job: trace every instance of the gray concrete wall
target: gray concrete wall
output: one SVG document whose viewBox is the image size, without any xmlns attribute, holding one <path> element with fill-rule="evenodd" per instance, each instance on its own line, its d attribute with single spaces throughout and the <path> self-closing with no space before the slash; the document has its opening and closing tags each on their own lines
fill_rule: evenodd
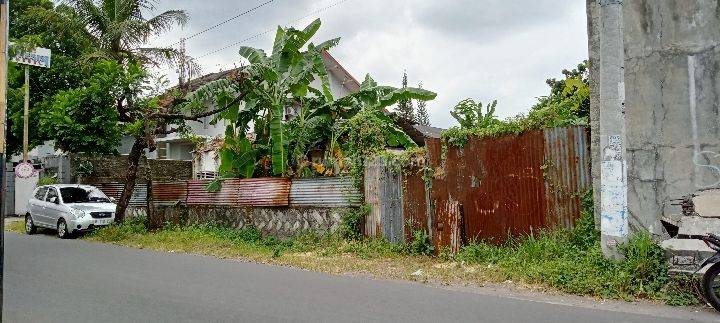
<svg viewBox="0 0 720 323">
<path fill-rule="evenodd" d="M 332 233 L 338 229 L 341 223 L 342 215 L 347 209 L 343 208 L 282 207 L 250 207 L 236 208 L 216 206 L 201 207 L 197 206 L 166 206 L 153 209 L 151 222 L 153 227 L 159 227 L 167 223 L 182 225 L 195 224 L 215 224 L 237 229 L 246 228 L 252 226 L 258 229 L 264 234 L 270 235 L 281 238 L 296 236 L 306 232 L 310 232 L 319 234 Z"/>
<path fill-rule="evenodd" d="M 717 79 L 720 68 L 720 50 L 717 46 L 720 41 L 720 2 L 713 0 L 624 0 L 623 5 L 625 64 L 625 107 L 627 136 L 626 153 L 628 172 L 628 207 L 631 230 L 647 229 L 655 233 L 661 233 L 659 218 L 679 213 L 679 209 L 671 204 L 670 200 L 706 187 L 718 186 L 720 179 L 720 86 Z M 589 37 L 591 62 L 597 50 L 596 1 L 588 0 Z M 599 150 L 594 146 L 593 157 L 599 157 Z M 595 103 L 591 108 L 595 114 L 599 108 Z M 599 85 L 590 83 L 595 89 Z"/>
</svg>

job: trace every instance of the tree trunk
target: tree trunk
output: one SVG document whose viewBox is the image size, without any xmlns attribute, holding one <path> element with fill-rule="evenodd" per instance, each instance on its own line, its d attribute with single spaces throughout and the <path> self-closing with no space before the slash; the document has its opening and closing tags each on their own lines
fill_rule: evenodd
<svg viewBox="0 0 720 323">
<path fill-rule="evenodd" d="M 126 210 L 129 204 L 136 182 L 140 161 L 147 144 L 146 138 L 136 138 L 128 157 L 129 164 L 122 193 L 120 199 L 117 203 L 115 218 L 116 223 L 122 223 L 124 219 Z"/>
</svg>

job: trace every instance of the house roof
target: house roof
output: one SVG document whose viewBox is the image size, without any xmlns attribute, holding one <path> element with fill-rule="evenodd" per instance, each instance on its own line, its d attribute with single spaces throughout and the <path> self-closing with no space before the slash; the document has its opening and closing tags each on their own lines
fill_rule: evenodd
<svg viewBox="0 0 720 323">
<path fill-rule="evenodd" d="M 332 75 L 336 78 L 341 81 L 342 86 L 352 93 L 358 91 L 360 87 L 360 83 L 327 51 L 322 52 L 323 61 L 328 73 Z M 224 78 L 236 78 L 241 76 L 241 72 L 248 66 L 240 66 L 242 67 L 235 68 L 225 71 L 210 73 L 188 81 L 185 85 L 189 91 L 193 91 L 206 83 Z"/>
</svg>

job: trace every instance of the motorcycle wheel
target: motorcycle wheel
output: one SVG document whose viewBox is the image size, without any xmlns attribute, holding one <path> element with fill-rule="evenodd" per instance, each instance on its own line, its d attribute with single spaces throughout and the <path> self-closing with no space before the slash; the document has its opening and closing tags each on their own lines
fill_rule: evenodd
<svg viewBox="0 0 720 323">
<path fill-rule="evenodd" d="M 715 263 L 709 268 L 703 276 L 702 284 L 702 288 L 705 299 L 710 305 L 718 311 L 720 311 L 720 277 L 717 276 L 720 274 L 720 263 Z"/>
</svg>

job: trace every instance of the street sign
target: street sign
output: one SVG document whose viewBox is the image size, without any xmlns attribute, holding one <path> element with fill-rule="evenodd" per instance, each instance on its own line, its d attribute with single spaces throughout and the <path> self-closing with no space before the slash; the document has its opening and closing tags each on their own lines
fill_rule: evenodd
<svg viewBox="0 0 720 323">
<path fill-rule="evenodd" d="M 51 59 L 51 53 L 50 49 L 38 47 L 31 52 L 20 52 L 10 60 L 17 63 L 26 65 L 42 67 L 46 68 L 50 67 Z"/>
</svg>

